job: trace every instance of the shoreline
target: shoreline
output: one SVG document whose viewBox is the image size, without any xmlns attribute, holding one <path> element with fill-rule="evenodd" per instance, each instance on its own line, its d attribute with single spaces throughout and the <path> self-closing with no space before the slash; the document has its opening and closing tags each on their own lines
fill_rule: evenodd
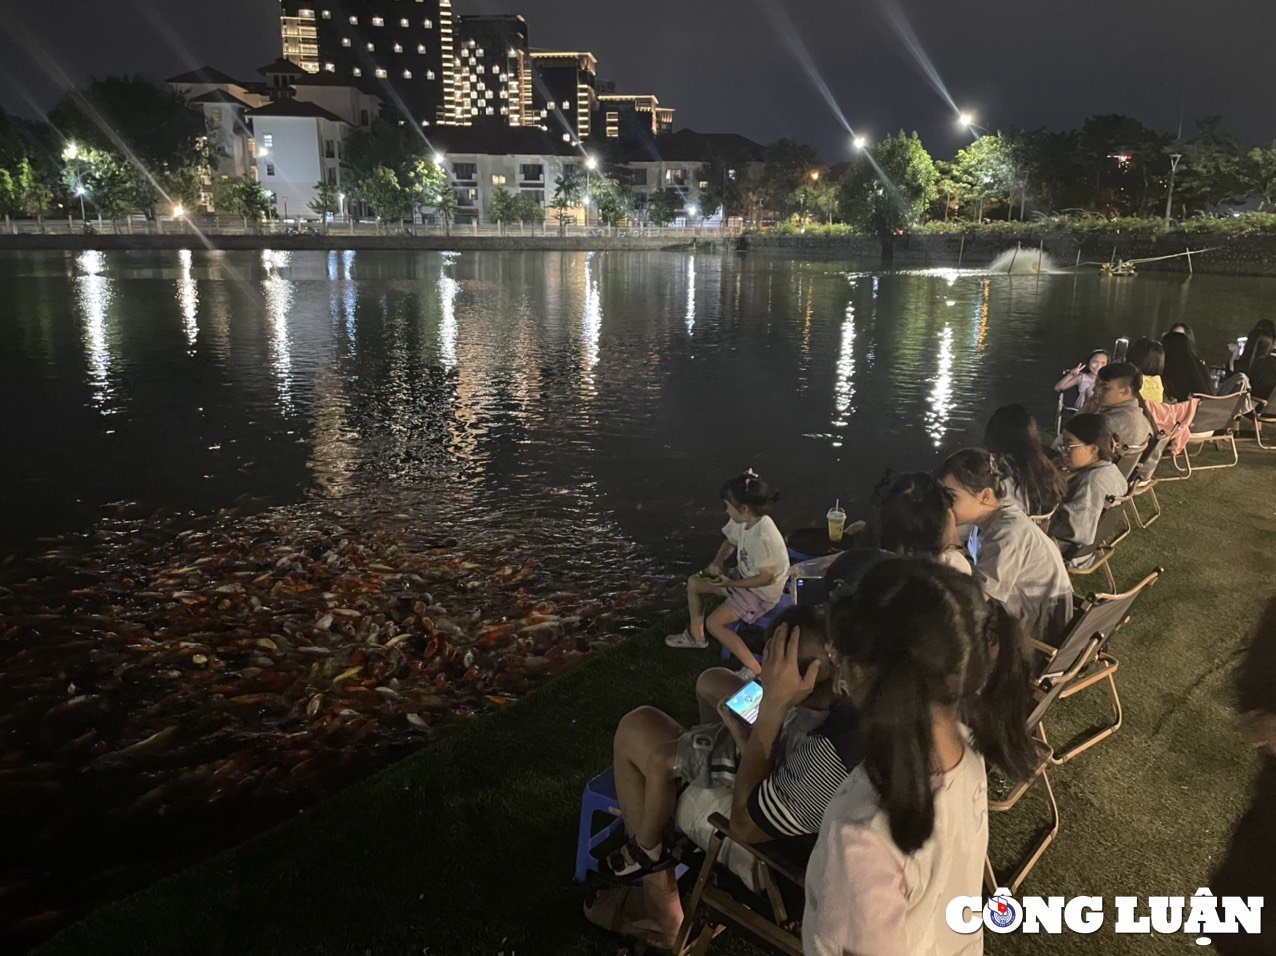
<svg viewBox="0 0 1276 956">
<path fill-rule="evenodd" d="M 1276 236 L 1258 235 L 1203 236 L 1190 241 L 1195 248 L 1209 250 L 1189 257 L 1183 256 L 1185 237 L 1079 233 L 1053 230 L 1021 236 L 910 233 L 894 239 L 892 260 L 884 260 L 878 238 L 854 235 L 783 235 L 748 233 L 741 236 L 601 235 L 440 235 L 298 235 L 102 234 L 61 233 L 0 235 L 0 251 L 173 251 L 202 248 L 212 251 L 279 251 L 560 252 L 629 251 L 728 254 L 786 255 L 797 260 L 876 262 L 878 268 L 977 268 L 1018 247 L 1028 256 L 1041 249 L 1051 258 L 1056 268 L 1070 273 L 1077 263 L 1179 256 L 1139 265 L 1140 272 L 1265 277 L 1276 277 Z M 1026 270 L 1016 275 L 1034 275 Z"/>
</svg>

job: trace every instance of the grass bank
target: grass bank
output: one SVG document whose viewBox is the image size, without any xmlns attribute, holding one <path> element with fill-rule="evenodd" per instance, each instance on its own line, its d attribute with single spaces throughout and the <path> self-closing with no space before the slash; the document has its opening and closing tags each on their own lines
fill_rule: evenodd
<svg viewBox="0 0 1276 956">
<path fill-rule="evenodd" d="M 580 916 L 580 894 L 571 882 L 579 791 L 586 779 L 609 762 L 610 734 L 618 717 L 637 704 L 652 702 L 689 721 L 694 674 L 714 660 L 706 654 L 667 652 L 655 639 L 658 626 L 531 694 L 508 711 L 483 718 L 270 832 L 98 912 L 46 943 L 40 954 L 305 953 L 323 954 L 616 953 L 617 940 L 593 929 Z M 1270 555 L 1276 524 L 1276 455 L 1246 451 L 1240 467 L 1161 486 L 1165 518 L 1126 541 L 1112 560 L 1120 585 L 1130 584 L 1155 564 L 1168 571 L 1114 642 L 1127 725 L 1115 736 L 1052 775 L 1062 815 L 1062 832 L 1024 888 L 1045 895 L 1189 895 L 1206 881 L 1224 851 L 1231 828 L 1248 803 L 1253 761 L 1235 728 L 1231 699 L 1232 674 L 1263 601 L 1272 591 Z M 1110 937 L 1104 940 L 1014 936 L 988 940 L 990 953 L 1179 952 L 1192 945 L 1186 938 Z M 1032 829 L 1036 805 L 1025 803 L 1014 813 L 992 818 L 994 860 Z M 746 944 L 724 938 L 722 951 L 748 951 Z"/>
</svg>

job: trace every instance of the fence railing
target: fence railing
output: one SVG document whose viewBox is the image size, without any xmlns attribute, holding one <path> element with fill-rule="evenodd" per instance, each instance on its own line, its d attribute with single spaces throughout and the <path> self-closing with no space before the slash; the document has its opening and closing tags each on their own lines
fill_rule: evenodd
<svg viewBox="0 0 1276 956">
<path fill-rule="evenodd" d="M 17 220 L 6 217 L 0 230 L 3 235 L 126 235 L 285 236 L 372 236 L 389 237 L 464 236 L 545 238 L 560 237 L 684 239 L 739 237 L 743 231 L 742 227 L 707 225 L 666 226 L 639 224 L 616 226 L 568 224 L 563 226 L 553 222 L 499 224 L 474 222 L 451 224 L 347 220 L 326 223 L 302 220 L 274 220 L 258 223 L 231 217 L 155 218 L 132 217 L 120 220 L 67 218 L 63 219 Z"/>
</svg>

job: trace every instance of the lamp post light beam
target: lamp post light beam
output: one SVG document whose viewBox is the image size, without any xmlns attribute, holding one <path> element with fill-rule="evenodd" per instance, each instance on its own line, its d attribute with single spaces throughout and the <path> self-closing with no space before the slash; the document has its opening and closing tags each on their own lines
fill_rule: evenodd
<svg viewBox="0 0 1276 956">
<path fill-rule="evenodd" d="M 598 163 L 596 158 L 591 155 L 587 155 L 584 164 L 586 172 L 586 182 L 584 202 L 585 210 L 585 225 L 587 228 L 590 224 L 590 173 L 597 169 Z"/>
</svg>

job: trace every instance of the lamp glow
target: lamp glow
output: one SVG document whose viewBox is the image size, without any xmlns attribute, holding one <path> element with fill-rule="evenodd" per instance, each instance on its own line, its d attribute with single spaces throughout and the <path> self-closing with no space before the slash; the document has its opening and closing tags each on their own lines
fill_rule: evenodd
<svg viewBox="0 0 1276 956">
<path fill-rule="evenodd" d="M 445 161 L 443 154 L 436 152 L 433 155 L 433 160 L 435 164 L 439 166 L 443 166 Z"/>
<path fill-rule="evenodd" d="M 588 156 L 585 163 L 587 169 L 591 170 L 595 170 L 598 164 L 596 158 L 592 156 Z"/>
<path fill-rule="evenodd" d="M 64 148 L 63 155 L 67 160 L 76 160 L 79 154 L 77 143 L 71 142 Z"/>
<path fill-rule="evenodd" d="M 183 218 L 185 211 L 183 205 L 179 203 L 174 206 L 172 210 L 173 218 Z"/>
<path fill-rule="evenodd" d="M 861 151 L 865 149 L 868 142 L 866 137 L 862 135 L 856 135 L 852 142 L 855 149 Z"/>
<path fill-rule="evenodd" d="M 691 216 L 697 215 L 698 207 L 693 204 L 688 207 L 688 211 Z"/>
<path fill-rule="evenodd" d="M 969 127 L 974 124 L 974 119 L 973 115 L 967 112 L 964 112 L 959 115 L 958 120 L 960 126 Z"/>
</svg>

